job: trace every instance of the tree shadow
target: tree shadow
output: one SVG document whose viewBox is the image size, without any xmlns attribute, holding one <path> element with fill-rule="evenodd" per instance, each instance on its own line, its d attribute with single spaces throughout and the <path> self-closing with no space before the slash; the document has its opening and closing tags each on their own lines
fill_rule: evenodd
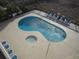
<svg viewBox="0 0 79 59">
<path fill-rule="evenodd" d="M 6 28 L 6 26 L 10 23 L 16 19 L 14 18 L 10 19 L 9 19 L 2 22 L 0 22 L 0 31 L 1 31 Z"/>
</svg>

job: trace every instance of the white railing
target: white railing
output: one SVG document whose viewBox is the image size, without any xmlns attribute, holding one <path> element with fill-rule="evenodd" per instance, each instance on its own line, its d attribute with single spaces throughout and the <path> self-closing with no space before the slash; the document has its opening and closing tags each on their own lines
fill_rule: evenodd
<svg viewBox="0 0 79 59">
<path fill-rule="evenodd" d="M 4 42 L 0 43 L 0 48 L 2 52 L 6 59 L 17 59 L 17 56 L 16 55 L 10 46 L 10 44 L 6 41 L 2 41 Z"/>
<path fill-rule="evenodd" d="M 11 58 L 7 52 L 2 44 L 0 42 L 0 48 L 2 52 L 6 58 L 7 59 L 11 59 Z"/>
</svg>

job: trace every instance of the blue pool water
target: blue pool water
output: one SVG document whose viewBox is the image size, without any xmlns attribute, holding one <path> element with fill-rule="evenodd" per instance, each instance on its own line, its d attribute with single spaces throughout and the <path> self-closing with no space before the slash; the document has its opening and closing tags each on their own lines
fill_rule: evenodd
<svg viewBox="0 0 79 59">
<path fill-rule="evenodd" d="M 51 24 L 44 20 L 40 18 L 33 16 L 30 16 L 26 17 L 20 20 L 18 24 L 18 26 L 21 30 L 26 31 L 38 31 L 49 41 L 54 42 L 58 42 L 64 40 L 66 36 L 66 34 L 64 30 L 52 24 Z"/>
</svg>

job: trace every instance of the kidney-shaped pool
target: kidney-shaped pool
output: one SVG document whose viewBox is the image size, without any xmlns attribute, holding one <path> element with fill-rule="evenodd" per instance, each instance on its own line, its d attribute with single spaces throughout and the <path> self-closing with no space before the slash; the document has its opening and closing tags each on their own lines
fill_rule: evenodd
<svg viewBox="0 0 79 59">
<path fill-rule="evenodd" d="M 58 42 L 62 41 L 66 38 L 66 34 L 64 30 L 58 27 L 57 26 L 50 23 L 38 17 L 34 16 L 30 16 L 26 17 L 20 20 L 18 24 L 18 26 L 21 30 L 26 31 L 39 31 L 48 41 L 53 42 Z"/>
</svg>

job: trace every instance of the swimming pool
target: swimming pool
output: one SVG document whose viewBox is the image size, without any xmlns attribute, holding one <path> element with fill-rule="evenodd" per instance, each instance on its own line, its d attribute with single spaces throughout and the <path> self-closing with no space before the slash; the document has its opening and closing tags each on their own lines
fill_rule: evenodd
<svg viewBox="0 0 79 59">
<path fill-rule="evenodd" d="M 58 42 L 62 41 L 66 38 L 66 34 L 64 30 L 46 21 L 38 17 L 34 16 L 30 16 L 26 17 L 20 20 L 18 24 L 18 26 L 21 30 L 26 31 L 39 31 L 48 41 L 53 42 Z"/>
</svg>

